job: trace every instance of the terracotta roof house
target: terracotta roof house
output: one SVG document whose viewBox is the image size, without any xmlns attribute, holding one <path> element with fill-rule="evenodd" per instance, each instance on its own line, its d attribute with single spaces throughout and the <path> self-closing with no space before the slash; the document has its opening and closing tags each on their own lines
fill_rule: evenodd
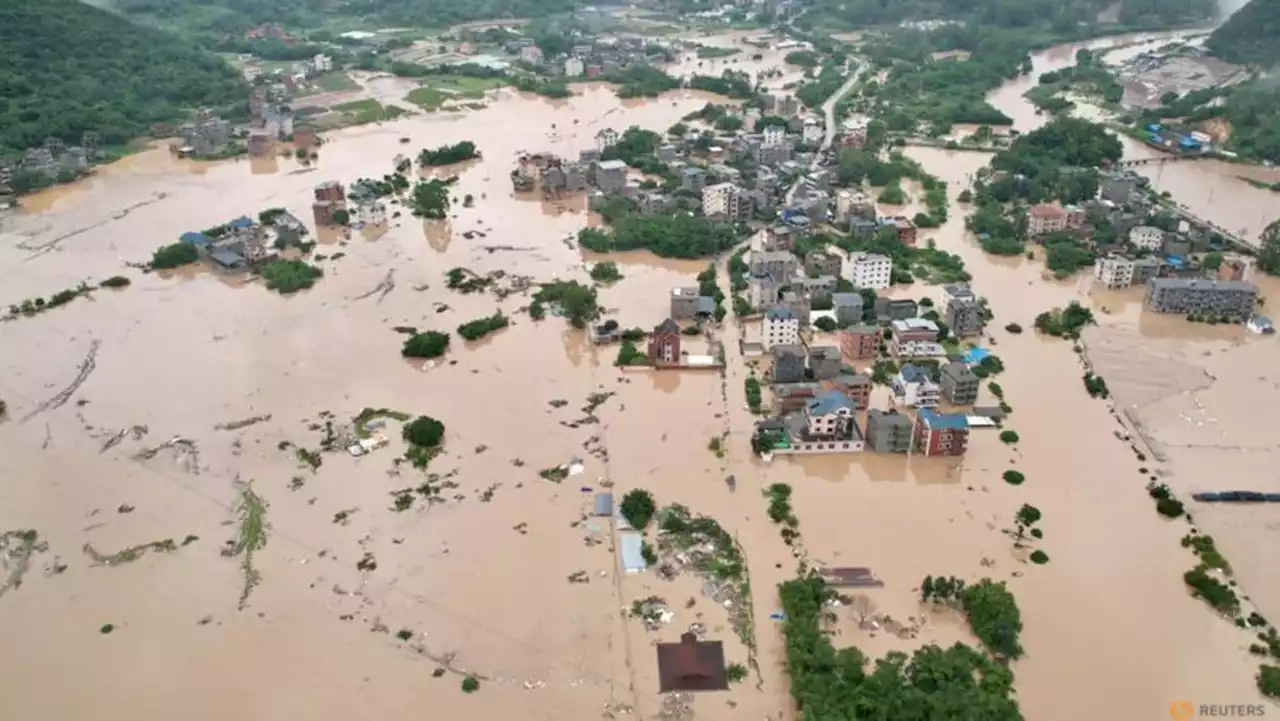
<svg viewBox="0 0 1280 721">
<path fill-rule="evenodd" d="M 722 643 L 718 641 L 710 642 L 699 642 L 693 633 L 684 633 L 679 643 L 657 643 L 657 654 L 660 688 L 660 692 L 728 690 L 728 682 Z"/>
</svg>

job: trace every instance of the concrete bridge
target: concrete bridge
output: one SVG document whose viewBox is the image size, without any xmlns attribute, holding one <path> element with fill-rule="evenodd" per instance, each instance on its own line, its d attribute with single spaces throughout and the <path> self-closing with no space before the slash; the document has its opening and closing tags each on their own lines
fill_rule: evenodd
<svg viewBox="0 0 1280 721">
<path fill-rule="evenodd" d="M 1153 164 L 1163 164 L 1184 161 L 1190 161 L 1202 159 L 1205 155 L 1163 155 L 1158 157 L 1145 158 L 1129 160 L 1122 160 L 1115 163 L 1113 167 L 1123 168 Z"/>
</svg>

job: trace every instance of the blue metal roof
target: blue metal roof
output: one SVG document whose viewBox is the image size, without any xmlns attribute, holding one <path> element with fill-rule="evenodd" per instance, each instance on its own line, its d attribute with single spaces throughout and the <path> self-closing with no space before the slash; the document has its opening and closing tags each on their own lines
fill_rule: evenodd
<svg viewBox="0 0 1280 721">
<path fill-rule="evenodd" d="M 853 404 L 847 396 L 837 391 L 829 391 L 816 397 L 807 404 L 808 411 L 812 414 L 821 416 L 830 414 L 843 409 L 853 410 Z"/>
<path fill-rule="evenodd" d="M 642 552 L 643 538 L 639 533 L 627 533 L 619 535 L 619 548 L 622 566 L 624 571 L 631 572 L 643 571 L 647 566 Z"/>
<path fill-rule="evenodd" d="M 908 363 L 903 365 L 900 371 L 903 380 L 910 382 L 917 382 L 931 379 L 928 372 L 923 367 Z"/>
<path fill-rule="evenodd" d="M 928 425 L 932 429 L 964 429 L 968 428 L 968 423 L 966 415 L 954 414 L 941 414 L 929 409 L 922 409 L 918 411 L 917 418 Z"/>
<path fill-rule="evenodd" d="M 252 227 L 254 223 L 248 216 L 242 216 L 231 221 L 226 225 L 233 230 L 238 230 L 250 227 Z"/>
<path fill-rule="evenodd" d="M 209 245 L 211 242 L 211 238 L 200 232 L 185 232 L 180 237 L 180 241 L 197 245 Z"/>
<path fill-rule="evenodd" d="M 212 251 L 209 256 L 213 261 L 226 268 L 232 268 L 244 264 L 246 261 L 242 255 L 231 250 L 223 248 Z"/>
<path fill-rule="evenodd" d="M 963 355 L 964 361 L 971 365 L 980 363 L 985 359 L 992 355 L 989 350 L 975 346 L 966 351 Z"/>
<path fill-rule="evenodd" d="M 783 320 L 793 319 L 794 315 L 788 308 L 781 306 L 774 306 L 766 311 L 765 316 L 770 319 Z"/>
</svg>

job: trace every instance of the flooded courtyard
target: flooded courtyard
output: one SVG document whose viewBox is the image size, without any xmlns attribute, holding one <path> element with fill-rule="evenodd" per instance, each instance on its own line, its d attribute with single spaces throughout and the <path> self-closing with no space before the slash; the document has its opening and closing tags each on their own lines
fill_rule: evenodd
<svg viewBox="0 0 1280 721">
<path fill-rule="evenodd" d="M 1141 314 L 1141 295 L 1095 293 L 1088 278 L 1043 281 L 1040 261 L 987 257 L 964 231 L 964 208 L 954 202 L 946 225 L 922 235 L 964 258 L 977 293 L 989 298 L 1016 446 L 977 430 L 962 461 L 884 455 L 757 461 L 749 449 L 753 421 L 742 394 L 749 367 L 733 342 L 745 331 L 731 315 L 718 333 L 726 348 L 726 372 L 624 372 L 613 367 L 614 348 L 598 348 L 561 318 L 528 319 L 528 295 L 457 294 L 444 286 L 449 268 L 585 281 L 585 263 L 615 259 L 625 277 L 600 295 L 621 325 L 651 327 L 667 316 L 669 288 L 690 284 L 707 263 L 661 260 L 647 253 L 586 255 L 568 240 L 591 221 L 580 198 L 553 202 L 514 196 L 508 174 L 521 152 L 577 155 L 602 127 L 663 129 L 716 97 L 679 90 L 654 100 L 620 100 L 598 83 L 558 102 L 500 89 L 481 111 L 424 115 L 328 134 L 312 167 L 287 158 L 206 164 L 174 160 L 162 148 L 128 158 L 81 183 L 37 194 L 0 226 L 0 264 L 5 304 L 120 273 L 134 282 L 0 327 L 8 421 L 1 423 L 0 531 L 34 528 L 45 543 L 20 586 L 0 596 L 0 631 L 23 656 L 0 676 L 0 696 L 16 714 L 36 718 L 298 718 L 460 718 L 520 714 L 538 718 L 790 718 L 774 587 L 794 575 L 797 561 L 766 514 L 765 486 L 789 482 L 808 557 L 833 565 L 869 566 L 887 585 L 870 593 L 878 612 L 917 626 L 913 639 L 859 630 L 842 608 L 839 644 L 875 653 L 972 640 L 960 618 L 922 608 L 917 587 L 926 574 L 1009 580 L 1024 614 L 1026 658 L 1014 666 L 1023 714 L 1038 721 L 1163 718 L 1172 699 L 1245 704 L 1255 699 L 1249 638 L 1187 595 L 1180 576 L 1193 562 L 1178 543 L 1185 526 L 1161 520 L 1143 488 L 1156 463 L 1137 459 L 1107 403 L 1087 396 L 1069 341 L 1001 330 L 1074 299 L 1094 306 L 1101 326 L 1085 336 L 1086 352 L 1140 426 L 1158 440 L 1162 476 L 1179 492 L 1212 488 L 1205 473 L 1257 487 L 1274 450 L 1252 416 L 1272 393 L 1276 340 Z M 182 234 L 277 205 L 308 219 L 314 185 L 390 173 L 395 154 L 473 139 L 485 157 L 459 168 L 454 194 L 476 198 L 443 221 L 395 217 L 384 234 L 321 237 L 323 280 L 290 298 L 206 270 L 141 274 L 126 267 Z M 609 519 L 590 518 L 593 493 L 611 488 L 616 497 L 635 487 L 714 518 L 744 549 L 751 581 L 753 652 L 693 575 L 621 574 Z M 318 468 L 299 463 L 292 447 L 316 448 L 329 421 L 347 423 L 365 407 L 431 415 L 447 425 L 445 452 L 430 464 L 434 479 L 392 461 L 403 449 L 397 428 L 390 447 L 360 458 L 326 452 Z M 654 642 L 672 642 L 693 622 L 726 644 L 726 661 L 759 666 L 727 694 L 699 694 L 677 709 L 657 693 Z M 1266 216 L 1265 194 L 1234 178 L 1239 169 L 1183 162 L 1158 170 L 1157 185 L 1224 225 Z M 1266 523 L 1224 510 L 1202 518 L 1268 616 L 1280 615 L 1280 589 L 1266 587 Z M 512 327 L 425 364 L 401 359 L 399 326 L 446 331 L 501 308 Z M 260 581 L 238 611 L 246 580 L 241 561 L 218 551 L 236 533 L 235 505 L 246 483 L 267 503 L 268 543 L 255 556 Z M 947 183 L 952 200 L 989 156 L 914 147 L 908 153 Z M 1005 533 L 1023 502 L 1042 508 L 1048 566 L 1031 566 Z M 82 547 L 113 550 L 190 535 L 193 543 L 116 566 L 95 566 Z M 997 91 L 992 100 L 1025 130 L 1042 121 L 1022 98 L 1025 78 Z M 660 595 L 676 616 L 654 632 L 627 614 L 634 601 Z M 703 63 L 758 72 L 779 60 L 751 61 L 745 54 Z M 1035 75 L 1074 58 L 1074 46 L 1037 55 Z M 555 484 L 538 474 L 576 457 L 585 469 Z M 400 511 L 395 498 L 427 481 L 433 487 Z M 1000 480 L 1009 467 L 1027 475 L 1017 488 Z M 476 694 L 458 690 L 463 675 L 481 679 Z M 938 288 L 914 286 L 905 297 L 937 296 Z M 723 459 L 707 449 L 714 437 L 726 437 Z"/>
</svg>

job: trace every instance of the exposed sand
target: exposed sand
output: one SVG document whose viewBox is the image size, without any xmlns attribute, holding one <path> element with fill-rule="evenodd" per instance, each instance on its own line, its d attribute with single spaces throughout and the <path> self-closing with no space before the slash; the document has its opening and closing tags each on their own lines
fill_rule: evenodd
<svg viewBox="0 0 1280 721">
<path fill-rule="evenodd" d="M 1191 563 L 1176 527 L 1155 515 L 1136 461 L 1103 403 L 1086 396 L 1069 343 L 1000 330 L 1073 298 L 1088 299 L 1088 281 L 1042 282 L 1037 261 L 986 258 L 963 232 L 963 211 L 928 236 L 965 258 L 979 293 L 989 298 L 1018 447 L 976 431 L 963 461 L 881 456 L 779 460 L 767 466 L 751 458 L 736 321 L 721 329 L 729 363 L 725 373 L 619 373 L 612 350 L 598 350 L 558 318 L 535 323 L 515 313 L 528 299 L 450 293 L 442 276 L 452 266 L 584 279 L 584 256 L 561 241 L 590 221 L 580 203 L 513 199 L 507 174 L 519 151 L 577 152 L 601 126 L 664 128 L 711 98 L 678 91 L 656 101 L 618 101 L 606 87 L 584 86 L 580 96 L 558 103 L 501 90 L 488 108 L 464 116 L 439 114 L 329 134 L 314 173 L 287 159 L 205 165 L 173 160 L 161 149 L 104 169 L 90 180 L 35 196 L 0 228 L 0 275 L 6 303 L 114 274 L 180 233 L 281 204 L 308 221 L 312 185 L 388 172 L 395 153 L 474 139 L 486 157 L 463 170 L 456 194 L 474 193 L 477 205 L 444 222 L 401 217 L 377 240 L 327 238 L 319 253 L 345 252 L 313 290 L 286 298 L 203 271 L 141 276 L 122 292 L 103 291 L 37 317 L 0 325 L 0 394 L 10 406 L 0 437 L 7 482 L 0 486 L 0 530 L 35 528 L 48 543 L 21 588 L 0 598 L 0 635 L 23 652 L 0 667 L 0 697 L 15 716 L 46 719 L 404 718 L 521 715 L 548 719 L 659 715 L 653 641 L 672 641 L 694 620 L 724 642 L 729 662 L 746 662 L 747 651 L 695 579 L 620 575 L 607 522 L 580 522 L 603 478 L 620 494 L 636 486 L 715 518 L 744 546 L 750 571 L 760 674 L 726 692 L 692 699 L 697 718 L 790 718 L 773 587 L 794 573 L 795 561 L 765 514 L 764 485 L 790 482 L 808 553 L 830 564 L 871 566 L 887 587 L 867 592 L 881 614 L 927 618 L 915 641 L 860 631 L 844 609 L 840 641 L 874 653 L 970 638 L 958 618 L 921 610 L 915 589 L 925 574 L 1009 579 L 1024 612 L 1026 657 L 1015 666 L 1024 713 L 1036 721 L 1163 718 L 1171 699 L 1245 703 L 1256 699 L 1246 637 L 1185 594 L 1180 575 Z M 317 473 L 299 466 L 280 441 L 316 448 L 322 432 L 307 429 L 324 410 L 346 420 L 368 405 L 433 415 L 448 424 L 446 453 L 430 467 L 453 484 L 437 504 L 394 513 L 391 492 L 421 484 L 421 474 L 392 466 L 400 440 L 362 459 L 327 453 Z M 653 325 L 666 315 L 668 287 L 688 283 L 706 264 L 663 261 L 637 252 L 616 257 L 626 278 L 600 296 L 624 325 Z M 269 504 L 270 540 L 256 559 L 263 580 L 238 612 L 242 574 L 217 548 L 232 535 L 236 480 L 250 481 Z M 447 330 L 499 307 L 513 316 L 513 327 L 472 345 L 460 341 L 435 368 L 402 361 L 395 324 Z M 1041 507 L 1049 566 L 1024 565 L 1003 531 L 1022 502 Z M 106 551 L 191 533 L 200 541 L 120 567 L 92 567 L 80 549 L 87 542 Z M 958 191 L 987 156 L 912 147 L 909 153 Z M 676 620 L 653 634 L 623 614 L 633 601 L 656 594 L 670 601 Z M 1236 355 L 1266 358 L 1275 340 L 1250 339 L 1230 354 L 1182 358 L 1177 383 Z M 1177 466 L 1186 423 L 1153 415 L 1147 423 L 1169 448 L 1174 484 L 1200 467 Z M 1215 384 L 1201 398 L 1218 419 L 1257 394 Z M 163 450 L 148 461 L 133 456 L 178 435 L 197 442 L 198 463 Z M 577 455 L 587 470 L 556 485 L 536 474 Z M 431 675 L 450 653 L 452 669 L 485 677 L 479 693 L 462 694 L 459 674 Z M 1224 536 L 1222 543 L 1252 593 L 1252 561 Z M 95 343 L 92 370 L 62 406 L 48 407 L 72 382 Z M 600 423 L 579 424 L 590 393 L 615 393 L 594 412 Z M 1111 298 L 1118 323 L 1137 323 L 1137 305 Z M 265 413 L 273 418 L 234 432 L 214 426 Z M 1014 465 L 1029 477 L 1020 488 L 1003 484 L 999 473 Z M 107 439 L 136 424 L 149 431 L 104 450 Z M 726 431 L 729 453 L 719 460 L 706 443 Z M 393 271 L 394 290 L 364 297 Z M 1228 443 L 1266 445 L 1243 430 Z M 376 558 L 376 571 L 356 570 L 366 552 Z M 489 253 L 483 245 L 534 248 Z M 56 556 L 68 569 L 46 577 Z M 936 297 L 936 288 L 898 292 Z M 579 570 L 590 583 L 567 582 Z"/>
</svg>

